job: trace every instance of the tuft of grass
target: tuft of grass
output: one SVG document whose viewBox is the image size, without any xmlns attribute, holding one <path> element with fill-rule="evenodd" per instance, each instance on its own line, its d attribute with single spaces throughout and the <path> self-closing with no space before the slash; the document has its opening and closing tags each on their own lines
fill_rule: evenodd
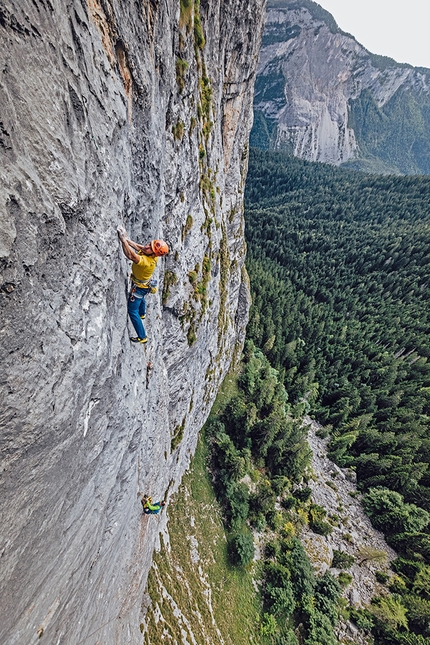
<svg viewBox="0 0 430 645">
<path fill-rule="evenodd" d="M 191 137 L 195 128 L 197 124 L 197 120 L 193 115 L 190 120 L 189 136 Z"/>
<path fill-rule="evenodd" d="M 198 269 L 196 270 L 191 270 L 188 274 L 189 281 L 191 284 L 195 284 L 197 282 L 198 274 Z"/>
<path fill-rule="evenodd" d="M 178 279 L 175 273 L 171 271 L 167 270 L 164 275 L 163 287 L 162 296 L 162 304 L 165 306 L 170 296 L 170 287 L 176 285 L 178 281 Z"/>
<path fill-rule="evenodd" d="M 177 426 L 176 426 L 173 437 L 172 436 L 171 443 L 171 454 L 176 449 L 181 442 L 183 438 L 186 421 L 186 416 L 185 416 L 181 424 Z"/>
<path fill-rule="evenodd" d="M 194 322 L 192 322 L 189 327 L 187 334 L 187 340 L 188 344 L 190 347 L 197 341 L 197 337 L 195 327 L 193 323 Z"/>
<path fill-rule="evenodd" d="M 205 38 L 200 16 L 200 0 L 195 0 L 194 5 L 194 37 L 195 47 L 201 50 L 205 47 Z"/>
<path fill-rule="evenodd" d="M 204 73 L 201 78 L 199 83 L 200 95 L 200 105 L 199 103 L 200 111 L 200 115 L 204 122 L 209 121 L 212 104 L 213 93 L 210 80 Z M 212 125 L 210 123 L 208 134 L 209 135 Z"/>
<path fill-rule="evenodd" d="M 175 67 L 176 71 L 176 80 L 181 93 L 185 87 L 185 74 L 189 67 L 189 63 L 181 58 L 177 58 Z"/>
<path fill-rule="evenodd" d="M 183 122 L 182 121 L 178 119 L 176 125 L 172 126 L 172 132 L 175 140 L 182 140 L 184 133 L 185 126 Z"/>
<path fill-rule="evenodd" d="M 188 34 L 191 31 L 193 19 L 194 5 L 194 0 L 180 0 L 180 8 L 179 29 L 185 29 Z"/>
<path fill-rule="evenodd" d="M 181 235 L 182 241 L 184 241 L 186 237 L 191 230 L 193 225 L 193 218 L 191 214 L 188 214 L 185 224 L 182 228 L 182 232 Z"/>
</svg>

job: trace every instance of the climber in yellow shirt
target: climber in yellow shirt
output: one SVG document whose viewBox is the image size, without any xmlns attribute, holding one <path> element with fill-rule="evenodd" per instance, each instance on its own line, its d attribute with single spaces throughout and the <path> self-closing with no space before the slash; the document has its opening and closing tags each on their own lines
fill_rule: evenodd
<svg viewBox="0 0 430 645">
<path fill-rule="evenodd" d="M 159 258 L 167 254 L 169 251 L 168 245 L 162 240 L 153 240 L 149 243 L 145 245 L 140 245 L 130 240 L 127 236 L 126 232 L 123 228 L 119 228 L 118 233 L 123 249 L 125 256 L 132 261 L 131 288 L 128 301 L 128 312 L 133 325 L 137 333 L 137 337 L 130 337 L 131 342 L 143 344 L 147 342 L 147 335 L 142 321 L 145 317 L 146 313 L 146 305 L 145 296 L 149 293 L 156 293 L 157 289 L 156 285 L 157 281 L 151 279 Z"/>
</svg>

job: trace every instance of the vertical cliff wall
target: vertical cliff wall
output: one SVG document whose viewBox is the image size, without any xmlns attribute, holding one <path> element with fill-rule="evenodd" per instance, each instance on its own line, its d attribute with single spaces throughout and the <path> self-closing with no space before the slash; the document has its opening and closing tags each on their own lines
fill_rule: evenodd
<svg viewBox="0 0 430 645">
<path fill-rule="evenodd" d="M 242 209 L 254 79 L 264 12 L 264 0 L 141 0 L 135 3 L 122 0 L 5 0 L 0 7 L 0 149 L 1 383 L 1 521 L 0 525 L 1 603 L 0 641 L 8 645 L 38 642 L 73 645 L 97 643 L 141 643 L 142 597 L 154 543 L 166 516 L 142 518 L 138 489 L 161 498 L 175 488 L 186 467 L 220 382 L 244 336 L 248 306 Z M 124 224 L 132 238 L 144 243 L 155 236 L 166 239 L 172 251 L 158 264 L 159 293 L 148 298 L 148 346 L 131 347 L 126 309 L 128 264 L 119 246 L 116 228 Z"/>
</svg>

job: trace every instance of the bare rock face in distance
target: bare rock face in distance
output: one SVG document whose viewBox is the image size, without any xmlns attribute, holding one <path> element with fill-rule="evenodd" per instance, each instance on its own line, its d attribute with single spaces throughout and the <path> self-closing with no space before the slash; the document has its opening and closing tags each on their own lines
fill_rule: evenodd
<svg viewBox="0 0 430 645">
<path fill-rule="evenodd" d="M 142 600 L 153 547 L 167 515 L 143 517 L 137 490 L 151 494 L 154 500 L 166 497 L 178 486 L 221 381 L 243 341 L 249 306 L 242 210 L 254 82 L 266 0 L 175 0 L 130 2 L 122 0 L 4 0 L 0 9 L 0 134 L 1 180 L 0 185 L 1 409 L 0 642 L 5 645 L 42 642 L 48 644 L 141 643 Z M 149 297 L 145 324 L 149 339 L 147 346 L 131 346 L 128 336 L 135 335 L 126 316 L 128 266 L 117 237 L 117 225 L 124 225 L 132 239 L 145 243 L 153 238 L 165 238 L 172 252 L 158 264 L 159 292 Z"/>
<path fill-rule="evenodd" d="M 397 63 L 393 59 L 372 54 L 356 41 L 353 35 L 341 31 L 332 16 L 319 5 L 309 0 L 268 0 L 266 25 L 263 38 L 255 92 L 255 105 L 256 117 L 250 142 L 257 147 L 283 149 L 302 159 L 335 164 L 355 163 L 357 168 L 377 172 L 430 173 L 430 96 L 430 70 Z"/>
</svg>

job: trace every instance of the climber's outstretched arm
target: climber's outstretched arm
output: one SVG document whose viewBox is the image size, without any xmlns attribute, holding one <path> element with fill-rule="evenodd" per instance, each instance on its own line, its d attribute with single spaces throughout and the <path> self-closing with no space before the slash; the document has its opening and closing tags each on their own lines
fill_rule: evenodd
<svg viewBox="0 0 430 645">
<path fill-rule="evenodd" d="M 139 263 L 139 256 L 135 252 L 130 242 L 126 236 L 125 232 L 119 229 L 118 234 L 120 239 L 125 256 L 130 260 L 135 263 Z"/>
</svg>

